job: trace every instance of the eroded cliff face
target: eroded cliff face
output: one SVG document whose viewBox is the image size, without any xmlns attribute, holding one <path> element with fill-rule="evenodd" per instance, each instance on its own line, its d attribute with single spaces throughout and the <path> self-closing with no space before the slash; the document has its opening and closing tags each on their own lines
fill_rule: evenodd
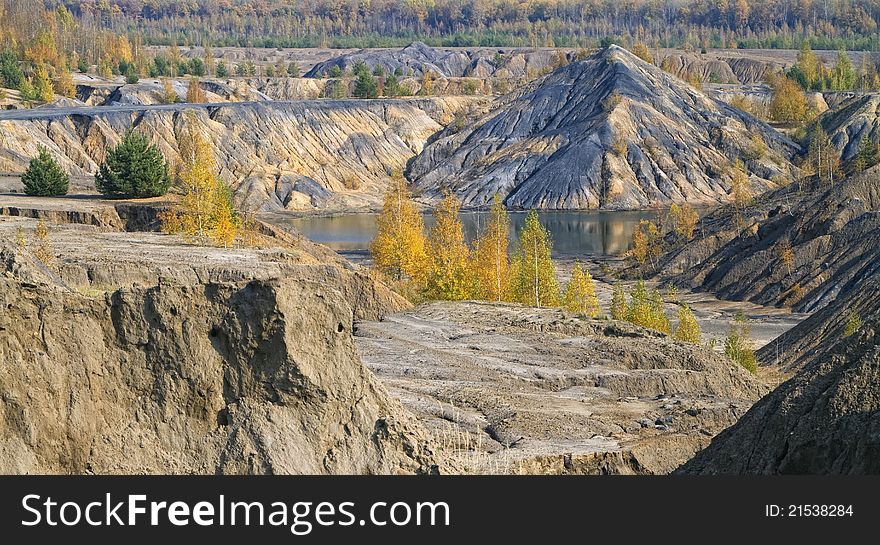
<svg viewBox="0 0 880 545">
<path fill-rule="evenodd" d="M 10 112 L 0 117 L 0 171 L 22 173 L 40 145 L 45 146 L 73 176 L 94 174 L 109 148 L 117 144 L 126 131 L 133 128 L 148 135 L 171 162 L 177 161 L 177 137 L 185 120 L 193 116 L 204 135 L 213 145 L 221 176 L 235 189 L 238 202 L 249 211 L 303 210 L 370 210 L 380 208 L 383 194 L 392 174 L 403 170 L 408 160 L 420 152 L 431 136 L 475 104 L 489 100 L 484 97 L 447 97 L 418 99 L 230 103 L 206 106 L 202 105 L 144 106 L 137 104 L 84 108 L 53 108 L 28 112 Z"/>
<path fill-rule="evenodd" d="M 447 468 L 418 423 L 392 398 L 361 363 L 351 337 L 357 305 L 366 316 L 389 302 L 359 300 L 382 292 L 356 289 L 350 275 L 332 264 L 311 264 L 279 249 L 233 251 L 156 243 L 162 234 L 99 232 L 87 226 L 51 227 L 54 262 L 50 270 L 34 259 L 29 250 L 3 245 L 0 256 L 0 473 L 436 473 Z M 4 219 L 4 243 L 19 225 L 31 231 L 33 219 Z M 136 274 L 135 259 L 142 261 L 141 274 Z M 95 248 L 81 242 L 93 239 Z"/>
<path fill-rule="evenodd" d="M 832 105 L 832 109 L 824 113 L 818 121 L 829 136 L 833 144 L 838 148 L 842 161 L 850 160 L 859 152 L 862 138 L 867 138 L 870 142 L 877 143 L 880 139 L 880 117 L 878 113 L 880 109 L 880 93 L 838 93 L 829 98 Z"/>
<path fill-rule="evenodd" d="M 680 468 L 677 472 L 690 474 L 880 474 L 880 341 L 880 278 L 876 274 L 838 302 L 827 307 L 786 334 L 787 340 L 796 341 L 795 350 L 786 356 L 786 365 L 799 369 L 796 375 L 761 400 L 734 425 L 717 436 L 709 446 Z M 865 323 L 850 336 L 843 336 L 843 323 L 849 311 L 859 312 Z"/>
</svg>

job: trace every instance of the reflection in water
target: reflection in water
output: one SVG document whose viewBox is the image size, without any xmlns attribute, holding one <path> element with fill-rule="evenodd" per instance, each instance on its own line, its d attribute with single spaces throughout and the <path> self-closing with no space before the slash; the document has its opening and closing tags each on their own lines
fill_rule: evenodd
<svg viewBox="0 0 880 545">
<path fill-rule="evenodd" d="M 572 211 L 568 212 L 539 212 L 540 221 L 552 234 L 555 256 L 572 256 L 592 254 L 619 254 L 629 249 L 633 231 L 641 219 L 654 219 L 655 212 Z M 353 214 L 329 217 L 292 218 L 288 220 L 294 227 L 310 239 L 340 251 L 366 250 L 376 233 L 376 214 Z M 462 217 L 466 238 L 470 241 L 479 233 L 488 218 L 488 212 L 463 212 Z M 515 240 L 524 223 L 527 212 L 510 212 L 511 224 L 511 240 Z M 426 226 L 430 228 L 433 222 L 431 215 L 425 215 Z"/>
</svg>

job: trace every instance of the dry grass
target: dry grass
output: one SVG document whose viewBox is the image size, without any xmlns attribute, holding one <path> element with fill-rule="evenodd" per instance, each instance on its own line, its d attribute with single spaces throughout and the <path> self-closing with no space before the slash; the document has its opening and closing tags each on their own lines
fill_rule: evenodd
<svg viewBox="0 0 880 545">
<path fill-rule="evenodd" d="M 432 431 L 434 441 L 442 452 L 451 457 L 463 470 L 465 474 L 482 475 L 497 475 L 516 474 L 518 465 L 510 455 L 510 449 L 505 447 L 500 451 L 492 453 L 487 450 L 487 445 L 483 441 L 484 434 L 480 433 L 473 434 L 458 424 L 460 416 L 457 411 L 451 415 L 451 419 L 445 421 L 443 426 Z"/>
</svg>

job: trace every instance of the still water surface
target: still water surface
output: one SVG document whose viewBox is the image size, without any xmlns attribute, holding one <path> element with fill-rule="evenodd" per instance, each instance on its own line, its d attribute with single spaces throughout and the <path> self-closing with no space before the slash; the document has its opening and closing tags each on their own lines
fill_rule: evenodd
<svg viewBox="0 0 880 545">
<path fill-rule="evenodd" d="M 574 211 L 570 212 L 539 212 L 540 221 L 551 233 L 553 240 L 553 250 L 556 257 L 591 255 L 617 255 L 627 250 L 630 246 L 633 231 L 640 220 L 656 218 L 656 213 L 648 211 Z M 376 214 L 353 214 L 328 217 L 294 218 L 287 220 L 308 238 L 344 253 L 366 251 L 376 232 Z M 466 236 L 470 242 L 479 232 L 488 219 L 488 212 L 463 212 L 462 220 Z M 527 212 L 510 212 L 511 224 L 511 241 L 515 239 L 525 220 Z M 425 215 L 425 224 L 429 229 L 433 222 L 431 215 Z"/>
</svg>

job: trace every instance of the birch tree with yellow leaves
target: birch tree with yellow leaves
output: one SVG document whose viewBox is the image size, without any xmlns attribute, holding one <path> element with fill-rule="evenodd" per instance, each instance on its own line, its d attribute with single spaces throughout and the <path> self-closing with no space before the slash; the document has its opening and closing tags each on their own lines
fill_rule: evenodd
<svg viewBox="0 0 880 545">
<path fill-rule="evenodd" d="M 536 211 L 532 210 L 527 215 L 524 226 L 519 236 L 519 248 L 512 265 L 512 295 L 514 301 L 538 307 L 554 307 L 559 305 L 560 291 L 551 257 L 552 243 L 549 231 L 541 225 Z"/>
<path fill-rule="evenodd" d="M 412 200 L 405 179 L 398 173 L 392 177 L 392 182 L 385 195 L 382 211 L 377 220 L 377 234 L 370 248 L 376 267 L 392 281 L 397 282 L 406 296 L 412 296 L 415 290 L 422 286 L 427 275 L 428 256 L 427 251 L 428 246 L 424 231 L 424 222 L 416 204 Z"/>
<path fill-rule="evenodd" d="M 588 269 L 582 267 L 580 263 L 576 262 L 573 269 L 571 278 L 567 285 L 563 300 L 563 306 L 566 310 L 594 318 L 598 316 L 600 311 L 598 300 L 595 291 L 595 285 L 592 277 Z"/>
<path fill-rule="evenodd" d="M 200 134 L 194 115 L 190 114 L 180 132 L 178 139 L 180 162 L 177 168 L 177 182 L 183 194 L 179 206 L 162 216 L 163 230 L 170 233 L 182 233 L 189 241 L 203 243 L 209 240 L 219 245 L 227 247 L 234 243 L 241 221 L 240 216 L 235 209 L 230 188 L 217 177 L 213 146 Z"/>
<path fill-rule="evenodd" d="M 476 241 L 471 261 L 471 269 L 475 278 L 477 297 L 491 301 L 500 302 L 508 296 L 510 281 L 510 263 L 508 254 L 510 222 L 508 214 L 504 207 L 501 197 L 496 194 L 490 209 L 488 223 Z"/>
<path fill-rule="evenodd" d="M 426 294 L 431 298 L 443 300 L 464 300 L 471 296 L 470 288 L 472 284 L 469 271 L 470 251 L 466 243 L 460 218 L 461 203 L 453 194 L 447 193 L 434 212 L 435 223 L 429 235 L 430 265 L 427 280 Z"/>
</svg>

